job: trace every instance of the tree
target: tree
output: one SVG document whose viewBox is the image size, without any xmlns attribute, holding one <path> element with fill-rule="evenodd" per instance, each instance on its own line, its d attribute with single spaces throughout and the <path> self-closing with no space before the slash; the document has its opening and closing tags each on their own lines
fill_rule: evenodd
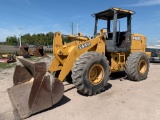
<svg viewBox="0 0 160 120">
<path fill-rule="evenodd" d="M 6 44 L 9 45 L 17 45 L 18 44 L 18 40 L 16 36 L 12 36 L 14 37 L 11 36 L 9 37 L 7 37 L 6 40 Z"/>
<path fill-rule="evenodd" d="M 45 34 L 44 33 L 40 33 L 31 35 L 30 33 L 26 34 L 25 34 L 22 36 L 21 37 L 22 45 L 24 45 L 28 43 L 28 44 L 41 45 L 51 45 L 53 44 L 53 40 L 54 34 L 53 32 L 49 32 Z M 9 45 L 19 44 L 19 39 L 15 36 L 10 36 L 6 38 L 6 44 Z"/>
</svg>

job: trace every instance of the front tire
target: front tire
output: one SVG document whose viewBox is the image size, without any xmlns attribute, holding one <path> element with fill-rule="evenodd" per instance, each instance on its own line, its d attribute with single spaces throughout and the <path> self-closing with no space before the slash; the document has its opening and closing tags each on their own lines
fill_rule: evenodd
<svg viewBox="0 0 160 120">
<path fill-rule="evenodd" d="M 102 54 L 95 52 L 88 52 L 83 54 L 82 54 L 74 64 L 74 66 L 72 70 L 72 77 L 73 83 L 77 88 L 80 93 L 86 95 L 93 95 L 97 94 L 101 92 L 105 89 L 105 87 L 107 84 L 109 78 L 110 72 L 109 62 L 108 61 L 106 57 Z"/>
<path fill-rule="evenodd" d="M 147 55 L 143 52 L 135 52 L 133 53 L 132 53 L 128 56 L 125 67 L 126 68 L 125 71 L 127 75 L 127 79 L 128 78 L 132 80 L 138 81 L 146 79 L 148 74 L 149 68 L 149 60 Z"/>
</svg>

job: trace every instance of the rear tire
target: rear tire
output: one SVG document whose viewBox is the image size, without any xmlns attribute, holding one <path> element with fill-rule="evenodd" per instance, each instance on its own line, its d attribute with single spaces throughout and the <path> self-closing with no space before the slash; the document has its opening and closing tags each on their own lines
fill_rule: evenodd
<svg viewBox="0 0 160 120">
<path fill-rule="evenodd" d="M 127 75 L 127 79 L 128 78 L 132 80 L 138 81 L 146 79 L 148 74 L 149 68 L 149 60 L 147 55 L 143 52 L 135 52 L 133 53 L 132 53 L 128 56 L 125 67 L 126 68 L 125 71 Z"/>
<path fill-rule="evenodd" d="M 105 85 L 106 87 L 109 78 L 110 72 L 109 62 L 108 61 L 106 57 L 102 54 L 95 52 L 89 52 L 82 54 L 74 64 L 74 66 L 72 70 L 72 77 L 73 83 L 77 88 L 79 93 L 86 95 L 94 95 L 99 93 L 105 90 Z"/>
</svg>

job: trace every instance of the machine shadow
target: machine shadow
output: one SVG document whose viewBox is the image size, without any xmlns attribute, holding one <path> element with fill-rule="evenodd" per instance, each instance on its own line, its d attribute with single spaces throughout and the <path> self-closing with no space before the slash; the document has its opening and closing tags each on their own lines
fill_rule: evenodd
<svg viewBox="0 0 160 120">
<path fill-rule="evenodd" d="M 63 105 L 69 102 L 71 99 L 64 95 L 63 95 L 62 99 L 56 104 L 49 108 L 44 110 L 32 115 L 33 116 L 40 113 L 46 112 L 50 110 L 54 109 L 61 106 L 62 105 Z M 110 80 L 115 80 L 120 79 L 123 78 L 121 79 L 126 79 L 125 76 L 126 78 L 126 73 L 124 71 L 120 72 L 112 73 L 110 76 Z M 102 92 L 108 91 L 110 88 L 111 90 L 112 84 L 108 83 L 108 84 Z M 64 91 L 65 92 L 67 92 L 73 89 L 75 89 L 75 86 L 71 87 Z M 78 91 L 76 92 L 83 96 L 88 97 L 88 95 L 85 95 L 81 93 Z M 65 86 L 70 85 L 68 82 L 67 84 L 63 85 Z"/>
<path fill-rule="evenodd" d="M 77 88 L 74 86 L 70 88 L 69 88 L 63 92 L 67 92 L 71 90 Z"/>
<path fill-rule="evenodd" d="M 53 105 L 51 109 L 53 109 L 57 107 L 61 107 L 60 106 L 65 104 L 69 102 L 71 99 L 64 95 L 63 96 L 62 98 L 57 104 Z"/>
<path fill-rule="evenodd" d="M 123 80 L 121 79 L 129 80 L 126 78 L 126 74 L 125 71 L 123 71 L 119 72 L 111 73 L 110 78 L 110 80 L 118 80 L 118 78 L 121 82 Z"/>
<path fill-rule="evenodd" d="M 63 105 L 71 101 L 71 99 L 64 95 L 63 95 L 62 99 L 56 104 L 51 107 L 36 113 L 30 116 L 30 117 L 41 113 L 46 112 L 50 110 L 54 109 Z M 108 84 L 102 92 L 104 92 L 110 89 L 112 86 L 109 82 Z M 70 87 L 72 88 L 69 88 L 63 92 L 65 92 L 69 91 L 76 88 L 74 87 Z M 76 92 L 83 96 L 88 97 L 88 95 L 84 95 L 80 93 L 78 91 Z"/>
<path fill-rule="evenodd" d="M 108 84 L 105 88 L 104 92 L 109 90 L 110 88 L 111 90 L 112 84 L 108 83 Z"/>
<path fill-rule="evenodd" d="M 101 91 L 101 93 L 97 93 L 97 94 L 101 94 L 103 92 L 108 91 L 112 86 L 109 82 L 108 84 L 105 88 L 105 89 Z M 89 95 L 85 95 L 81 93 L 78 91 L 76 92 L 83 96 L 88 97 L 89 97 Z M 95 95 L 90 95 L 93 96 Z"/>
<path fill-rule="evenodd" d="M 140 80 L 140 81 L 128 79 L 125 71 L 123 71 L 119 72 L 111 73 L 110 78 L 110 80 L 118 80 L 122 81 L 126 80 L 134 82 L 140 82 L 144 80 Z"/>
<path fill-rule="evenodd" d="M 71 99 L 64 95 L 63 95 L 62 99 L 57 103 L 51 107 L 41 111 L 30 116 L 30 117 L 41 113 L 46 112 L 50 110 L 54 109 L 61 106 L 62 105 L 63 105 L 69 102 Z"/>
</svg>

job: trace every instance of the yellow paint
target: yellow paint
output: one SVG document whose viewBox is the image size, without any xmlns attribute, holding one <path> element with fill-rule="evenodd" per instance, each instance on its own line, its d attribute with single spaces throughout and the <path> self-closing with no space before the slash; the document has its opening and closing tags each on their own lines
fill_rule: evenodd
<svg viewBox="0 0 160 120">
<path fill-rule="evenodd" d="M 89 76 L 89 80 L 92 84 L 97 85 L 100 83 L 101 83 L 102 79 L 103 80 L 105 72 L 104 74 L 104 71 L 103 67 L 99 64 L 95 64 L 90 68 L 88 78 Z"/>
<path fill-rule="evenodd" d="M 147 65 L 146 61 L 142 60 L 141 60 L 138 66 L 138 68 L 141 74 L 144 74 L 145 73 L 147 69 Z"/>
<path fill-rule="evenodd" d="M 73 41 L 64 45 L 63 46 L 61 33 L 57 32 L 54 36 L 53 49 L 54 57 L 51 64 L 50 63 L 49 71 L 52 73 L 56 71 L 60 70 L 60 73 L 58 79 L 62 81 L 63 81 L 68 74 L 72 69 L 75 62 L 79 57 L 81 55 L 85 53 L 85 52 L 94 51 L 111 56 L 110 62 L 110 66 L 111 72 L 115 72 L 122 71 L 125 69 L 125 65 L 126 59 L 130 53 L 138 51 L 145 52 L 146 46 L 146 37 L 140 34 L 132 34 L 132 45 L 129 51 L 125 53 L 105 53 L 106 46 L 105 45 L 106 33 L 107 31 L 103 29 L 103 30 L 100 31 L 100 35 L 95 38 L 91 39 L 84 37 L 83 38 L 81 33 L 77 36 L 70 35 L 69 38 Z M 149 56 L 150 56 L 150 53 L 148 52 L 145 53 Z M 99 80 L 101 79 L 97 79 L 97 81 Z"/>
<path fill-rule="evenodd" d="M 90 51 L 91 48 L 93 52 L 94 51 L 101 53 L 105 53 L 105 43 L 104 41 L 100 39 L 100 36 L 95 38 L 91 40 L 87 39 L 89 40 L 83 41 L 85 40 L 78 37 L 75 37 L 75 43 L 74 41 L 70 43 L 64 45 L 62 44 L 62 40 L 61 33 L 57 32 L 56 34 L 55 32 L 54 38 L 53 49 L 54 57 L 51 64 L 49 68 L 49 71 L 52 73 L 58 70 L 61 70 L 58 79 L 62 81 L 64 80 L 64 79 L 72 69 L 74 63 L 79 56 L 84 53 L 88 51 Z M 80 46 L 81 45 L 85 48 L 80 49 L 79 45 Z M 84 47 L 86 43 L 88 46 Z"/>
<path fill-rule="evenodd" d="M 131 37 L 132 43 L 131 48 L 131 52 L 137 52 L 135 51 L 145 52 L 149 58 L 151 55 L 151 53 L 150 52 L 146 52 L 147 43 L 146 45 L 147 40 L 145 36 L 141 34 L 132 34 Z"/>
<path fill-rule="evenodd" d="M 113 10 L 126 12 L 127 13 L 134 13 L 130 10 L 127 10 L 119 8 L 112 8 Z"/>
</svg>

